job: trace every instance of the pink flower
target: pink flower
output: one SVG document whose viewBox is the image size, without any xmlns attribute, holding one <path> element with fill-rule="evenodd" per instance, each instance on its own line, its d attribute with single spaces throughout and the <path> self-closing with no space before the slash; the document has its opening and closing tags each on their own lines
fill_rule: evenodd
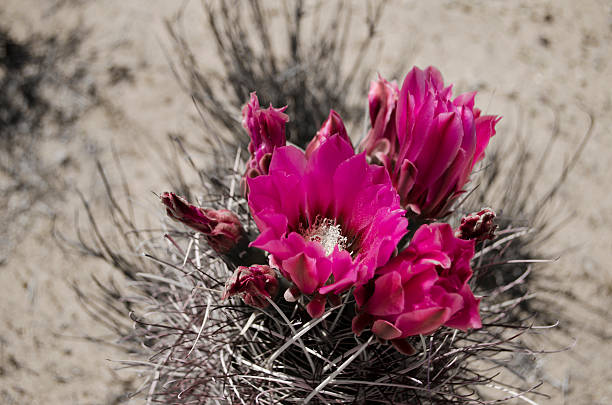
<svg viewBox="0 0 612 405">
<path fill-rule="evenodd" d="M 245 303 L 254 307 L 263 308 L 267 307 L 269 303 L 266 298 L 274 298 L 278 291 L 279 283 L 274 270 L 268 266 L 264 265 L 256 265 L 248 267 L 239 266 L 235 271 L 230 279 L 226 283 L 222 299 L 226 299 L 231 296 L 237 295 L 241 295 Z"/>
<path fill-rule="evenodd" d="M 468 240 L 472 239 L 478 241 L 482 241 L 488 239 L 492 239 L 495 237 L 494 233 L 498 226 L 493 222 L 496 216 L 495 212 L 488 208 L 485 208 L 476 213 L 473 213 L 461 219 L 461 223 L 455 234 L 458 238 Z"/>
<path fill-rule="evenodd" d="M 367 285 L 358 287 L 354 293 L 359 309 L 359 314 L 353 321 L 353 329 L 358 335 L 364 327 L 371 324 L 373 333 L 386 340 L 402 339 L 412 335 L 431 333 L 443 325 L 463 330 L 482 327 L 478 308 L 479 300 L 475 298 L 467 283 L 472 275 L 470 261 L 474 254 L 474 241 L 465 241 L 454 236 L 450 225 L 442 223 L 421 226 L 416 232 L 408 247 L 386 265 L 376 271 L 377 277 Z"/>
<path fill-rule="evenodd" d="M 206 238 L 210 246 L 217 252 L 221 254 L 228 254 L 245 236 L 245 232 L 238 217 L 232 211 L 221 209 L 222 210 L 205 209 L 188 204 L 185 200 L 173 193 L 166 192 L 161 195 L 162 202 L 166 207 L 167 215 L 171 218 L 182 223 L 203 234 Z"/>
<path fill-rule="evenodd" d="M 273 155 L 268 174 L 248 179 L 250 210 L 261 233 L 251 245 L 269 252 L 273 263 L 278 266 L 283 276 L 292 281 L 301 293 L 314 296 L 307 308 L 312 317 L 320 316 L 324 309 L 325 299 L 322 295 L 337 294 L 353 286 L 365 283 L 373 277 L 375 269 L 388 261 L 397 244 L 406 232 L 407 223 L 397 195 L 384 168 L 367 164 L 364 154 L 355 155 L 351 144 L 340 135 L 333 135 L 320 145 L 308 159 L 302 151 L 292 146 L 278 148 Z"/>
<path fill-rule="evenodd" d="M 349 143 L 351 142 L 341 118 L 334 110 L 330 110 L 329 116 L 323 124 L 321 128 L 307 147 L 305 152 L 306 158 L 309 158 L 312 154 L 320 145 L 328 140 L 332 136 L 337 134 Z"/>
<path fill-rule="evenodd" d="M 245 175 L 248 178 L 268 173 L 268 169 L 273 151 L 277 148 L 286 145 L 285 127 L 290 118 L 284 112 L 287 107 L 278 108 L 274 108 L 270 105 L 267 109 L 261 109 L 255 92 L 252 91 L 250 101 L 244 107 L 242 111 L 243 119 L 243 126 L 247 131 L 251 139 L 249 146 L 251 157 L 247 163 L 247 167 Z"/>
<path fill-rule="evenodd" d="M 451 100 L 451 86 L 445 87 L 440 72 L 431 66 L 424 70 L 414 67 L 407 75 L 399 93 L 396 86 L 382 79 L 372 83 L 369 96 L 372 128 L 361 146 L 371 158 L 383 164 L 390 174 L 393 183 L 401 197 L 402 206 L 409 208 L 415 213 L 425 218 L 438 218 L 447 214 L 451 204 L 461 193 L 474 167 L 484 156 L 484 151 L 490 139 L 495 133 L 495 126 L 501 117 L 495 116 L 481 116 L 481 111 L 474 107 L 475 92 L 462 94 Z"/>
</svg>

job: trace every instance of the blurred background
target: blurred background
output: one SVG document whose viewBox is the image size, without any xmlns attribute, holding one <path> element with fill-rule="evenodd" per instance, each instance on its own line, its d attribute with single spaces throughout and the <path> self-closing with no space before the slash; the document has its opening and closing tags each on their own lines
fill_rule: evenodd
<svg viewBox="0 0 612 405">
<path fill-rule="evenodd" d="M 101 209 L 95 203 L 104 196 L 104 185 L 97 171 L 97 161 L 109 170 L 112 187 L 122 187 L 121 172 L 130 185 L 133 202 L 153 224 L 162 211 L 154 194 L 168 189 L 166 155 L 168 137 L 180 137 L 195 143 L 206 135 L 189 94 L 182 89 L 173 72 L 178 56 L 167 28 L 168 21 L 188 41 L 198 66 L 212 85 L 223 86 L 214 40 L 200 1 L 121 0 L 3 0 L 0 8 L 0 225 L 4 231 L 0 243 L 0 404 L 111 404 L 143 402 L 124 395 L 139 388 L 139 375 L 123 369 L 120 360 L 129 358 L 102 320 L 87 313 L 73 287 L 77 284 L 84 293 L 96 290 L 95 279 L 112 278 L 120 285 L 123 280 L 102 262 L 83 256 L 53 235 L 74 235 L 74 225 L 86 215 L 78 192 L 88 197 L 94 211 Z M 542 390 L 552 397 L 536 399 L 541 404 L 612 404 L 612 333 L 609 310 L 612 305 L 612 195 L 609 191 L 612 153 L 612 45 L 612 3 L 606 0 L 556 1 L 405 1 L 387 1 L 375 32 L 373 49 L 365 55 L 359 54 L 359 35 L 377 2 L 346 2 L 352 13 L 350 40 L 346 44 L 347 57 L 375 72 L 401 81 L 412 65 L 438 67 L 456 94 L 478 90 L 477 104 L 487 113 L 503 115 L 494 143 L 525 145 L 536 163 L 553 133 L 559 134 L 546 166 L 523 175 L 539 177 L 533 198 L 543 195 L 556 182 L 593 122 L 592 137 L 551 203 L 551 222 L 563 225 L 541 250 L 556 262 L 534 267 L 539 276 L 538 298 L 561 305 L 566 321 L 546 337 L 548 350 L 571 349 L 542 357 L 536 369 L 524 372 L 545 383 Z M 265 11 L 272 16 L 283 13 L 283 2 L 265 1 Z M 345 95 L 365 102 L 367 84 L 358 93 Z M 362 129 L 361 121 L 348 129 L 357 139 Z M 270 27 L 273 37 L 287 28 L 281 24 Z M 234 7 L 243 7 L 243 2 L 227 2 Z M 316 1 L 306 5 L 326 7 Z"/>
</svg>

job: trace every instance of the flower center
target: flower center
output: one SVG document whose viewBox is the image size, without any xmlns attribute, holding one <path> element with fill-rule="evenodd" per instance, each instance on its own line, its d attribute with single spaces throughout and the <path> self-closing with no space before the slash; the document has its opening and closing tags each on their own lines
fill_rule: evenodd
<svg viewBox="0 0 612 405">
<path fill-rule="evenodd" d="M 327 256 L 328 256 L 333 252 L 335 247 L 338 246 L 339 250 L 346 250 L 348 238 L 343 235 L 341 226 L 331 219 L 317 217 L 314 224 L 306 231 L 302 234 L 306 240 L 319 242 L 323 247 Z"/>
</svg>

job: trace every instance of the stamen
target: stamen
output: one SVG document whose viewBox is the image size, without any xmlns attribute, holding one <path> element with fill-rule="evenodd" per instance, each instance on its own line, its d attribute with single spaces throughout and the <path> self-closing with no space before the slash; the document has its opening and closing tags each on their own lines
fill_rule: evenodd
<svg viewBox="0 0 612 405">
<path fill-rule="evenodd" d="M 333 252 L 335 247 L 338 246 L 339 250 L 346 250 L 348 238 L 342 235 L 342 229 L 340 225 L 329 219 L 317 217 L 314 224 L 305 232 L 303 234 L 304 238 L 307 240 L 319 242 L 323 247 L 328 257 Z"/>
</svg>

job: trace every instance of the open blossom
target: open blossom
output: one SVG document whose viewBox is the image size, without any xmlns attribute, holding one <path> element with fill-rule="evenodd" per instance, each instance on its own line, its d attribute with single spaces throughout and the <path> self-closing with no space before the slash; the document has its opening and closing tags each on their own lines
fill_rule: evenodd
<svg viewBox="0 0 612 405">
<path fill-rule="evenodd" d="M 361 146 L 371 158 L 385 166 L 401 198 L 402 206 L 425 218 L 438 218 L 445 215 L 454 199 L 461 194 L 476 163 L 483 159 L 484 151 L 495 131 L 495 126 L 501 117 L 490 115 L 482 116 L 480 110 L 474 107 L 475 92 L 462 94 L 452 99 L 451 86 L 445 87 L 442 76 L 437 69 L 430 67 L 424 70 L 415 67 L 407 74 L 400 91 L 396 85 L 381 78 L 372 84 L 369 95 L 370 115 L 372 128 Z"/>
<path fill-rule="evenodd" d="M 161 195 L 162 202 L 166 207 L 167 215 L 171 218 L 182 223 L 203 234 L 212 248 L 217 252 L 221 254 L 227 254 L 245 238 L 245 232 L 238 217 L 233 212 L 223 209 L 218 210 L 201 208 L 187 203 L 185 200 L 173 193 L 166 192 Z"/>
<path fill-rule="evenodd" d="M 268 266 L 264 265 L 255 265 L 250 267 L 239 266 L 235 271 L 230 279 L 226 283 L 224 293 L 222 299 L 226 299 L 235 295 L 241 295 L 244 302 L 249 305 L 256 307 L 263 308 L 267 307 L 269 303 L 266 298 L 274 298 L 278 291 L 279 283 L 274 270 Z"/>
<path fill-rule="evenodd" d="M 343 122 L 338 113 L 333 110 L 331 110 L 328 117 L 320 129 L 307 147 L 305 153 L 307 158 L 323 143 L 327 141 L 332 136 L 337 134 L 348 142 L 350 143 L 350 140 Z"/>
<path fill-rule="evenodd" d="M 249 178 L 268 173 L 268 169 L 273 150 L 277 148 L 286 145 L 285 127 L 290 118 L 284 112 L 287 107 L 275 108 L 270 105 L 267 109 L 260 108 L 259 101 L 255 92 L 252 91 L 250 101 L 244 107 L 242 111 L 243 119 L 243 126 L 247 131 L 251 139 L 248 147 L 251 157 L 247 164 L 245 176 Z"/>
<path fill-rule="evenodd" d="M 463 330 L 482 327 L 479 312 L 479 299 L 475 298 L 467 283 L 472 275 L 470 261 L 474 254 L 474 241 L 466 241 L 455 237 L 449 224 L 441 223 L 421 226 L 416 232 L 408 247 L 386 265 L 376 271 L 377 277 L 368 284 L 357 288 L 354 293 L 360 312 L 353 321 L 353 329 L 358 335 L 364 327 L 371 324 L 373 333 L 386 340 L 402 339 L 412 335 L 431 333 L 443 325 Z"/>
<path fill-rule="evenodd" d="M 307 308 L 312 317 L 320 316 L 324 310 L 326 295 L 339 293 L 353 286 L 365 283 L 373 277 L 375 269 L 386 263 L 391 256 L 397 244 L 407 231 L 407 221 L 404 217 L 405 211 L 400 208 L 399 199 L 384 168 L 374 165 L 368 165 L 363 154 L 355 155 L 351 144 L 340 135 L 333 135 L 314 150 L 308 159 L 302 151 L 292 146 L 278 148 L 273 154 L 268 174 L 248 179 L 250 192 L 248 200 L 251 212 L 261 233 L 251 245 L 270 252 L 271 260 L 302 294 L 313 296 Z"/>
<path fill-rule="evenodd" d="M 494 222 L 496 215 L 490 208 L 485 208 L 476 213 L 473 213 L 461 219 L 461 223 L 455 234 L 458 238 L 467 240 L 472 239 L 478 241 L 482 241 L 488 239 L 493 239 L 497 226 Z"/>
</svg>

